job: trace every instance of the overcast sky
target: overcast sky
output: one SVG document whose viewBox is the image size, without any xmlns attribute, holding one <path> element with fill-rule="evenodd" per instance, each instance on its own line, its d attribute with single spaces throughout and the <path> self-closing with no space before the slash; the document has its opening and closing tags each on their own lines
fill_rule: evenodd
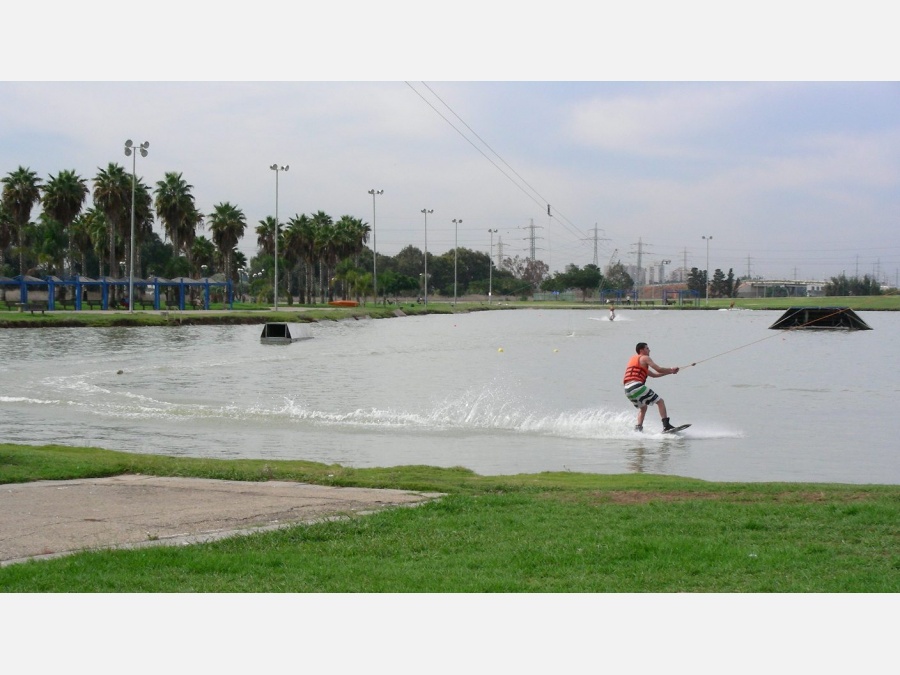
<svg viewBox="0 0 900 675">
<path fill-rule="evenodd" d="M 468 24 L 446 17 L 428 24 L 460 29 L 428 36 L 415 31 L 417 14 L 401 25 L 376 25 L 366 16 L 347 33 L 274 26 L 272 41 L 259 26 L 251 39 L 218 37 L 199 20 L 194 39 L 168 32 L 156 9 L 146 29 L 65 37 L 72 57 L 14 68 L 7 43 L 0 89 L 0 175 L 27 166 L 44 179 L 70 168 L 89 180 L 112 161 L 133 168 L 123 151 L 125 139 L 150 143 L 148 158 L 137 157 L 136 174 L 152 186 L 168 171 L 182 172 L 204 214 L 225 200 L 241 208 L 249 226 L 239 248 L 250 257 L 256 253 L 255 226 L 276 208 L 276 163 L 291 167 L 278 175 L 278 215 L 282 224 L 296 214 L 324 211 L 336 219 L 348 213 L 374 226 L 377 251 L 391 256 L 409 244 L 441 254 L 458 245 L 488 252 L 493 228 L 494 254 L 528 257 L 531 249 L 554 269 L 617 260 L 646 267 L 670 259 L 669 267 L 706 267 L 708 245 L 710 267 L 772 278 L 823 279 L 840 274 L 876 274 L 894 284 L 900 273 L 900 85 L 866 62 L 846 71 L 831 34 L 812 55 L 829 55 L 823 70 L 793 65 L 771 49 L 747 59 L 710 51 L 668 50 L 678 39 L 658 40 L 649 68 L 639 42 L 611 41 L 608 27 L 559 26 L 565 11 L 520 21 L 488 47 L 483 42 L 504 22 Z M 576 55 L 594 54 L 608 66 L 592 69 L 573 64 L 566 42 L 592 38 Z M 242 17 L 234 14 L 223 24 L 240 30 Z M 798 43 L 787 39 L 774 45 L 790 52 Z M 384 190 L 373 206 L 369 189 Z M 662 27 L 654 22 L 647 30 L 657 37 Z M 136 57 L 133 66 L 122 66 L 131 51 Z"/>
</svg>

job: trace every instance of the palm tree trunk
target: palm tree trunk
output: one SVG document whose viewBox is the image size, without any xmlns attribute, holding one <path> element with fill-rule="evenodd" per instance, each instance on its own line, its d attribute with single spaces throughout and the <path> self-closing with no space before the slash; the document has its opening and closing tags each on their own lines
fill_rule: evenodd
<svg viewBox="0 0 900 675">
<path fill-rule="evenodd" d="M 115 233 L 116 229 L 112 222 L 110 222 L 109 229 L 109 276 L 113 276 L 113 271 L 115 268 Z"/>
<path fill-rule="evenodd" d="M 24 242 L 24 225 L 19 224 L 17 229 L 18 233 L 19 259 L 19 270 L 21 275 L 25 275 L 26 269 L 25 271 Z"/>
</svg>

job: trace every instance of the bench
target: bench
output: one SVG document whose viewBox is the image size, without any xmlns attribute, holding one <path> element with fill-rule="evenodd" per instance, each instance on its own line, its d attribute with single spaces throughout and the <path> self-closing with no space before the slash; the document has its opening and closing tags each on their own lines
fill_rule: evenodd
<svg viewBox="0 0 900 675">
<path fill-rule="evenodd" d="M 40 311 L 43 315 L 48 308 L 48 301 L 31 301 L 26 303 L 17 303 L 20 312 L 30 311 L 32 315 L 36 311 Z"/>
</svg>

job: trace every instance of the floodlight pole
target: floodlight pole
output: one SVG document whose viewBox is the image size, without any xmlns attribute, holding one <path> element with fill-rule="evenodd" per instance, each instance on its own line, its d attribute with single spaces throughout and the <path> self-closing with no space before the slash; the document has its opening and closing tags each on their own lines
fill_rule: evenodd
<svg viewBox="0 0 900 675">
<path fill-rule="evenodd" d="M 125 156 L 132 156 L 133 160 L 132 181 L 131 220 L 130 252 L 129 271 L 129 313 L 133 313 L 133 294 L 134 272 L 135 234 L 135 207 L 136 185 L 136 157 L 138 152 L 145 158 L 148 154 L 149 142 L 143 142 L 136 148 L 130 139 L 125 141 Z"/>
<path fill-rule="evenodd" d="M 489 229 L 491 240 L 489 259 L 489 305 L 492 303 L 492 274 L 493 262 L 492 258 L 493 254 L 493 234 L 497 232 L 497 229 Z"/>
<path fill-rule="evenodd" d="M 372 195 L 373 201 L 373 217 L 372 230 L 373 252 L 373 291 L 374 301 L 377 306 L 377 252 L 375 226 L 375 200 L 376 195 L 382 195 L 384 190 L 369 189 L 367 193 Z"/>
<path fill-rule="evenodd" d="M 708 308 L 709 302 L 709 284 L 710 286 L 709 277 L 709 243 L 712 238 L 712 235 L 708 236 L 701 236 L 706 242 L 706 249 L 707 247 L 706 256 L 706 298 L 705 303 Z"/>
<path fill-rule="evenodd" d="M 424 305 L 427 310 L 428 296 L 428 284 L 427 261 L 427 213 L 433 213 L 433 209 L 422 209 L 421 213 L 425 214 L 424 229 L 425 227 L 425 240 L 424 263 Z"/>
<path fill-rule="evenodd" d="M 455 235 L 454 258 L 454 308 L 457 303 L 457 277 L 458 255 L 458 225 L 463 222 L 462 219 L 453 219 L 452 221 L 455 226 Z"/>
<path fill-rule="evenodd" d="M 279 200 L 278 192 L 279 180 L 278 182 L 279 172 L 289 171 L 289 165 L 279 166 L 277 163 L 270 166 L 270 169 L 276 171 L 275 210 L 274 254 L 275 261 L 274 265 L 274 310 L 278 311 L 278 246 L 279 224 L 278 206 Z"/>
</svg>

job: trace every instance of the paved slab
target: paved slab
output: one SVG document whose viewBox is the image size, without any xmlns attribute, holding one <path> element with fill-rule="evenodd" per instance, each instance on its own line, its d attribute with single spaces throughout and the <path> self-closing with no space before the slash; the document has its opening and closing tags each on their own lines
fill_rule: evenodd
<svg viewBox="0 0 900 675">
<path fill-rule="evenodd" d="M 371 512 L 391 506 L 412 505 L 439 498 L 441 494 L 379 489 L 334 487 L 282 481 L 256 482 L 126 475 L 108 478 L 24 483 L 0 485 L 0 566 L 31 559 L 54 557 L 89 549 L 133 547 L 153 545 L 185 545 L 302 523 Z"/>
</svg>

